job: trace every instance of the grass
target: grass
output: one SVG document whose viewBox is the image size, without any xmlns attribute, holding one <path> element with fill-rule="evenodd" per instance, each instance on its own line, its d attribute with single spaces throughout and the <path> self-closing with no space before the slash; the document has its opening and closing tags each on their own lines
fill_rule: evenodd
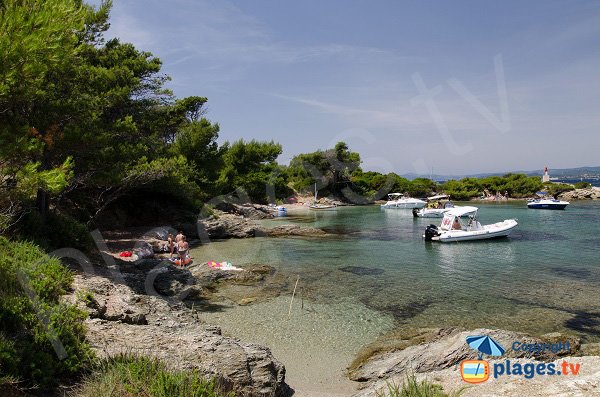
<svg viewBox="0 0 600 397">
<path fill-rule="evenodd" d="M 183 371 L 170 369 L 166 364 L 157 359 L 129 354 L 122 354 L 100 362 L 97 369 L 83 381 L 79 387 L 72 393 L 70 397 L 174 397 L 178 396 L 195 397 L 234 397 L 233 393 L 226 394 L 221 392 L 218 384 L 213 380 L 208 380 L 196 371 Z"/>
<path fill-rule="evenodd" d="M 415 374 L 407 377 L 403 384 L 399 386 L 393 383 L 387 383 L 387 390 L 379 391 L 377 393 L 377 397 L 459 397 L 465 389 L 463 388 L 451 393 L 444 392 L 443 387 L 440 385 L 432 383 L 426 380 L 420 382 L 416 380 Z"/>
</svg>

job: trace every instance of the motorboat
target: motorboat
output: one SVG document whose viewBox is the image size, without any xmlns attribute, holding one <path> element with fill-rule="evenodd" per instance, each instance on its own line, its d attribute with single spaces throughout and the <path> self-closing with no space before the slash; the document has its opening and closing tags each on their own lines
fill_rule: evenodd
<svg viewBox="0 0 600 397">
<path fill-rule="evenodd" d="M 528 200 L 527 207 L 533 209 L 539 209 L 560 210 L 564 210 L 570 203 L 566 201 L 563 201 L 552 198 L 540 198 L 536 199 Z"/>
<path fill-rule="evenodd" d="M 489 225 L 482 225 L 477 219 L 476 214 L 469 217 L 469 220 L 463 223 L 460 219 L 467 211 L 472 211 L 467 207 L 456 207 L 445 213 L 440 226 L 431 225 L 427 226 L 424 236 L 425 241 L 456 242 L 463 241 L 481 240 L 504 237 L 508 236 L 511 232 L 518 224 L 515 219 L 509 219 Z"/>
<path fill-rule="evenodd" d="M 381 205 L 381 208 L 386 209 L 412 209 L 416 208 L 418 209 L 422 208 L 427 204 L 426 201 L 414 198 L 408 197 L 401 193 L 388 193 L 388 200 L 385 204 Z"/>
<path fill-rule="evenodd" d="M 461 217 L 467 217 L 474 216 L 479 208 L 472 206 L 455 206 L 450 202 L 447 203 L 445 203 L 443 208 L 431 208 L 413 209 L 413 217 L 434 218 L 443 218 L 444 214 L 453 209 L 461 208 L 466 210 L 462 213 Z"/>
<path fill-rule="evenodd" d="M 449 200 L 450 196 L 442 194 L 444 195 L 437 195 L 427 198 L 427 206 L 423 208 L 419 209 L 413 209 L 413 217 L 434 218 L 442 218 L 445 213 L 454 208 L 459 208 L 461 207 L 456 206 Z M 478 208 L 470 206 L 469 205 L 461 208 L 468 208 L 471 210 L 469 211 L 461 212 L 463 217 L 467 217 L 473 215 L 477 212 Z M 445 202 L 442 200 L 446 200 Z"/>
</svg>

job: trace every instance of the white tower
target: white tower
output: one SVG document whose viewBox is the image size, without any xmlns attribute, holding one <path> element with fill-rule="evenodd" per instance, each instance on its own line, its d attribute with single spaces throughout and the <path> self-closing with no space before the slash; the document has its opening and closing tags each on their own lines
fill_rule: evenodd
<svg viewBox="0 0 600 397">
<path fill-rule="evenodd" d="M 548 182 L 550 182 L 550 177 L 548 173 L 548 168 L 546 165 L 544 172 L 544 176 L 543 174 L 542 181 L 543 183 Z"/>
</svg>

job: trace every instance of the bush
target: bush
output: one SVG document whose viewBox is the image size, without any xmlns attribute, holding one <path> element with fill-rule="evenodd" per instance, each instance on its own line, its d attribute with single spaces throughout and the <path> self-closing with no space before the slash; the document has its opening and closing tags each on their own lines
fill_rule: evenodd
<svg viewBox="0 0 600 397">
<path fill-rule="evenodd" d="M 66 293 L 72 282 L 72 274 L 56 259 L 50 258 L 32 243 L 22 242 L 12 242 L 0 236 L 0 378 L 17 379 L 26 387 L 37 386 L 40 393 L 48 393 L 62 378 L 76 374 L 93 360 L 92 350 L 85 342 L 85 331 L 83 323 L 86 315 L 76 307 L 59 302 L 60 296 Z M 65 357 L 59 357 L 55 348 L 60 341 L 60 354 L 65 353 Z"/>
<path fill-rule="evenodd" d="M 190 397 L 211 397 L 234 396 L 233 392 L 227 395 L 220 392 L 218 386 L 214 380 L 208 380 L 196 371 L 179 371 L 170 369 L 163 363 L 157 359 L 129 354 L 122 354 L 99 363 L 94 373 L 85 379 L 77 391 L 72 394 L 73 397 L 100 397 L 104 396 L 117 397 L 142 396 L 165 397 L 185 396 Z"/>
<path fill-rule="evenodd" d="M 434 384 L 426 380 L 419 382 L 417 381 L 415 376 L 411 374 L 404 382 L 401 387 L 392 383 L 387 383 L 387 391 L 381 391 L 376 393 L 377 397 L 458 397 L 463 393 L 464 388 L 460 389 L 449 394 L 445 393 L 441 385 Z"/>
<path fill-rule="evenodd" d="M 576 183 L 575 182 L 574 187 L 577 189 L 584 189 L 592 187 L 592 184 L 588 182 L 581 181 Z"/>
<path fill-rule="evenodd" d="M 544 184 L 544 188 L 550 195 L 555 197 L 561 193 L 565 192 L 566 191 L 570 191 L 575 189 L 573 185 L 561 183 L 553 183 L 552 182 Z"/>
<path fill-rule="evenodd" d="M 87 250 L 93 246 L 93 241 L 87 227 L 83 224 L 68 216 L 59 214 L 50 213 L 44 219 L 36 210 L 25 215 L 17 227 L 20 238 L 32 240 L 38 245 L 43 248 L 49 250 L 68 247 L 83 250 Z"/>
</svg>

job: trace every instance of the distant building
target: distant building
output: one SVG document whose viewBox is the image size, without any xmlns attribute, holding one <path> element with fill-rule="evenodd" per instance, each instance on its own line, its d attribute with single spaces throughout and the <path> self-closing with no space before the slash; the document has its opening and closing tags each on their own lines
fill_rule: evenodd
<svg viewBox="0 0 600 397">
<path fill-rule="evenodd" d="M 544 175 L 542 177 L 542 181 L 543 183 L 548 182 L 550 182 L 550 177 L 548 171 L 548 167 L 546 166 L 544 171 Z"/>
</svg>

